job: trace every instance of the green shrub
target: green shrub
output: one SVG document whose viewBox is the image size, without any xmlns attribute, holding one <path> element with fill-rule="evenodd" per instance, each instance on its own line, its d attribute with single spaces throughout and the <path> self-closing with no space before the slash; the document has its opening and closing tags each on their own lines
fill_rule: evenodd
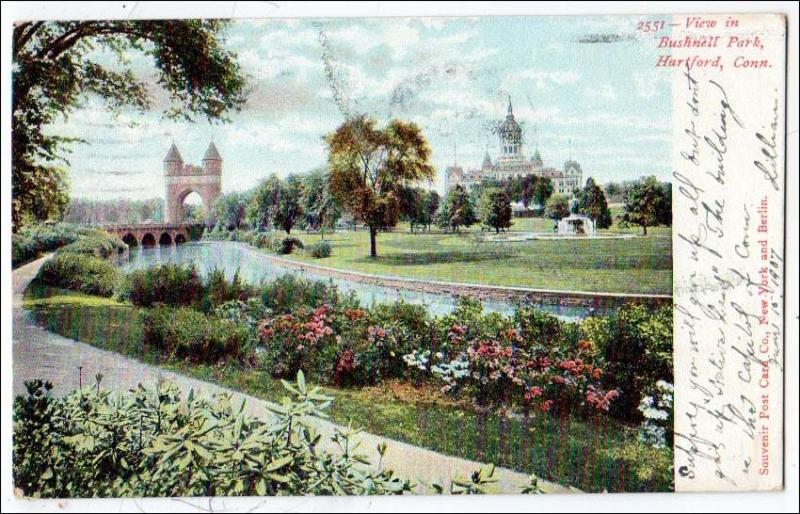
<svg viewBox="0 0 800 514">
<path fill-rule="evenodd" d="M 25 383 L 29 394 L 14 399 L 13 466 L 14 485 L 25 495 L 48 498 L 83 497 L 129 497 L 309 495 L 355 495 L 400 494 L 411 490 L 411 484 L 379 466 L 373 467 L 355 448 L 352 433 L 337 431 L 330 440 L 318 440 L 318 432 L 300 420 L 311 416 L 324 416 L 331 399 L 322 395 L 319 389 L 308 387 L 300 374 L 295 385 L 286 387 L 293 396 L 273 411 L 276 416 L 267 423 L 243 414 L 227 395 L 204 399 L 191 394 L 185 400 L 175 384 L 165 383 L 152 390 L 141 386 L 125 394 L 115 395 L 96 384 L 57 398 L 50 396 L 51 385 L 38 380 Z"/>
<path fill-rule="evenodd" d="M 281 246 L 279 250 L 279 254 L 287 255 L 293 253 L 294 249 L 298 248 L 302 250 L 304 246 L 301 240 L 295 237 L 285 237 L 281 242 Z"/>
<path fill-rule="evenodd" d="M 117 282 L 120 278 L 120 273 L 108 260 L 86 255 L 63 253 L 59 252 L 43 264 L 37 275 L 38 280 L 49 286 L 73 290 L 87 294 L 107 297 L 111 297 L 114 293 Z"/>
<path fill-rule="evenodd" d="M 177 307 L 158 306 L 152 309 L 144 310 L 140 313 L 143 330 L 143 339 L 146 346 L 156 349 L 162 354 L 167 356 L 187 359 L 192 361 L 214 363 L 224 357 L 239 358 L 249 353 L 252 346 L 252 333 L 249 327 L 245 324 L 213 316 L 208 316 L 196 310 L 186 307 Z"/>
<path fill-rule="evenodd" d="M 244 300 L 253 294 L 251 288 L 243 282 L 239 273 L 238 268 L 230 282 L 226 277 L 224 270 L 215 268 L 207 274 L 204 284 L 204 291 L 202 305 L 202 310 L 208 312 L 214 308 L 226 302 L 233 300 Z"/>
<path fill-rule="evenodd" d="M 332 281 L 310 280 L 288 273 L 276 279 L 269 282 L 262 283 L 260 293 L 263 305 L 276 313 L 290 313 L 298 309 L 311 309 L 319 307 L 324 304 L 335 305 L 343 302 L 349 305 L 357 305 L 356 296 L 342 297 Z"/>
<path fill-rule="evenodd" d="M 157 303 L 176 306 L 199 306 L 203 295 L 204 289 L 202 281 L 194 265 L 185 266 L 168 263 L 141 270 L 135 270 L 129 274 L 129 296 L 132 303 L 137 306 L 149 307 Z"/>
<path fill-rule="evenodd" d="M 620 417 L 631 420 L 641 419 L 638 407 L 643 395 L 650 395 L 656 392 L 656 383 L 660 380 L 672 383 L 673 379 L 672 306 L 663 306 L 652 312 L 645 306 L 628 304 L 608 316 L 588 318 L 580 323 L 581 332 L 586 339 L 593 342 L 602 353 L 607 365 L 607 374 L 604 378 L 604 386 L 617 388 L 620 392 L 620 397 L 613 407 L 612 413 Z"/>
<path fill-rule="evenodd" d="M 12 267 L 15 268 L 32 260 L 39 256 L 40 249 L 36 242 L 31 238 L 21 234 L 12 234 Z"/>
<path fill-rule="evenodd" d="M 100 258 L 108 259 L 123 253 L 127 250 L 127 245 L 120 239 L 102 230 L 88 230 L 72 243 L 62 247 L 58 252 L 85 255 L 89 255 Z"/>
<path fill-rule="evenodd" d="M 311 255 L 315 258 L 324 258 L 329 257 L 332 253 L 332 245 L 327 241 L 318 241 L 313 244 L 310 249 Z"/>
</svg>

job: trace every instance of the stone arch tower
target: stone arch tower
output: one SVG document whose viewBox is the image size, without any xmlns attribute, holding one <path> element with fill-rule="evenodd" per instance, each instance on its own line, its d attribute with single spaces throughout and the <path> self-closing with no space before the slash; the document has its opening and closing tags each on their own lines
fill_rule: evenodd
<svg viewBox="0 0 800 514">
<path fill-rule="evenodd" d="M 211 141 L 202 160 L 202 166 L 194 166 L 190 164 L 185 164 L 174 142 L 163 160 L 165 181 L 165 222 L 172 224 L 180 223 L 183 219 L 183 202 L 190 193 L 195 192 L 201 197 L 203 206 L 204 220 L 207 226 L 213 225 L 214 221 L 211 217 L 211 208 L 221 191 L 222 159 L 215 145 Z"/>
</svg>

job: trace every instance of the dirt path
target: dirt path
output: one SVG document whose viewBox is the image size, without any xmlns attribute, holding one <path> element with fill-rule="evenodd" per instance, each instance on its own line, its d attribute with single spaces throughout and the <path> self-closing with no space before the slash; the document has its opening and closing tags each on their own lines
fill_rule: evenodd
<svg viewBox="0 0 800 514">
<path fill-rule="evenodd" d="M 266 407 L 268 402 L 229 389 L 167 371 L 112 352 L 104 350 L 51 333 L 35 325 L 22 306 L 24 292 L 46 257 L 13 270 L 13 382 L 14 394 L 24 394 L 24 381 L 36 378 L 48 380 L 54 384 L 54 394 L 62 394 L 78 387 L 80 375 L 84 383 L 93 383 L 95 374 L 102 373 L 104 387 L 119 391 L 126 391 L 141 383 L 151 387 L 160 380 L 172 380 L 186 393 L 192 389 L 206 395 L 224 391 L 231 393 L 235 402 L 245 401 L 247 413 L 265 419 L 271 416 Z M 466 476 L 480 467 L 479 463 L 445 455 L 375 435 L 365 433 L 358 436 L 362 444 L 362 450 L 375 462 L 379 461 L 376 446 L 385 441 L 389 449 L 384 460 L 386 468 L 395 470 L 399 475 L 424 484 L 434 482 L 444 485 L 447 490 L 452 477 Z M 495 492 L 514 493 L 529 481 L 526 475 L 498 467 L 496 474 L 499 479 Z M 539 480 L 544 492 L 572 492 L 565 487 Z M 332 434 L 337 425 L 323 420 L 317 420 L 323 436 Z M 419 485 L 416 492 L 426 492 Z"/>
</svg>

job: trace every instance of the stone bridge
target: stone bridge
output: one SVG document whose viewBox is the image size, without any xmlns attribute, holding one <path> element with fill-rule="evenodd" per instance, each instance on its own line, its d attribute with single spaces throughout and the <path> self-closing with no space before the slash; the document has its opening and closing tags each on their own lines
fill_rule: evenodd
<svg viewBox="0 0 800 514">
<path fill-rule="evenodd" d="M 165 246 L 184 243 L 190 240 L 192 227 L 196 227 L 197 225 L 186 223 L 147 223 L 145 224 L 130 224 L 108 225 L 101 227 L 105 230 L 119 237 L 130 247 L 139 246 L 150 247 L 158 245 Z"/>
</svg>

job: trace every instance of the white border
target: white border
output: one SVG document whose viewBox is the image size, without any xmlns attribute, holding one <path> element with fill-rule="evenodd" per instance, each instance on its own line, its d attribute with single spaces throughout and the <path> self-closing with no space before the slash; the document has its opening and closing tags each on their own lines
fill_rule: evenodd
<svg viewBox="0 0 800 514">
<path fill-rule="evenodd" d="M 798 5 L 793 2 L 500 2 L 362 2 L 193 2 L 3 2 L 2 7 L 2 163 L 0 175 L 2 181 L 0 247 L 2 251 L 2 329 L 0 333 L 2 364 L 2 422 L 0 426 L 0 505 L 3 511 L 37 512 L 42 511 L 85 512 L 169 510 L 173 512 L 266 510 L 275 511 L 429 511 L 452 512 L 590 510 L 597 512 L 660 511 L 725 511 L 798 512 L 798 302 L 798 78 Z M 11 484 L 10 409 L 12 393 L 11 333 L 10 204 L 11 179 L 10 166 L 10 76 L 12 21 L 22 19 L 89 18 L 286 17 L 405 16 L 558 15 L 681 13 L 687 12 L 779 12 L 788 15 L 787 165 L 786 254 L 785 423 L 785 490 L 780 493 L 694 494 L 644 494 L 524 496 L 364 498 L 238 498 L 181 500 L 93 500 L 21 501 L 14 498 Z"/>
</svg>

